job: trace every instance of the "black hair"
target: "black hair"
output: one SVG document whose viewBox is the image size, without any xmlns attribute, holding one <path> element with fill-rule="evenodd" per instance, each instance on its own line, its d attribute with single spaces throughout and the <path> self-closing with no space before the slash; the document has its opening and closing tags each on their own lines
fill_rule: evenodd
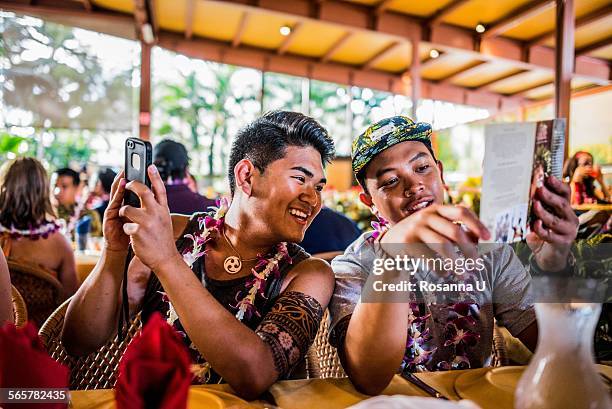
<svg viewBox="0 0 612 409">
<path fill-rule="evenodd" d="M 334 158 L 334 144 L 325 128 L 314 119 L 297 112 L 283 111 L 272 111 L 265 114 L 240 130 L 234 139 L 232 145 L 229 160 L 228 176 L 231 194 L 234 194 L 236 184 L 235 180 L 234 169 L 237 163 L 244 159 L 249 159 L 262 174 L 269 164 L 284 157 L 288 146 L 306 147 L 311 146 L 319 152 L 324 166 Z"/>
<path fill-rule="evenodd" d="M 98 173 L 98 179 L 101 183 L 103 189 L 106 193 L 110 193 L 111 191 L 112 184 L 116 176 L 116 172 L 110 168 L 101 168 Z"/>
<path fill-rule="evenodd" d="M 74 186 L 78 186 L 80 182 L 80 178 L 79 173 L 74 170 L 70 168 L 61 168 L 55 171 L 58 178 L 64 176 L 70 177 Z"/>
</svg>

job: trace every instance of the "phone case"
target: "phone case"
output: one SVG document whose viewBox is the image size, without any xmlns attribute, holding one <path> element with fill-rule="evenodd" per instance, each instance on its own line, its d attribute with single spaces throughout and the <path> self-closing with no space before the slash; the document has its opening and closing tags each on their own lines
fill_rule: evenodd
<svg viewBox="0 0 612 409">
<path fill-rule="evenodd" d="M 150 188 L 151 184 L 147 171 L 148 166 L 152 164 L 152 147 L 150 142 L 137 138 L 127 138 L 125 146 L 125 176 L 128 182 L 131 181 L 138 181 Z M 136 194 L 126 189 L 124 196 L 124 204 L 125 204 L 135 207 L 140 207 L 140 200 Z M 131 159 L 134 154 L 139 155 L 139 167 L 137 168 L 133 165 Z"/>
</svg>

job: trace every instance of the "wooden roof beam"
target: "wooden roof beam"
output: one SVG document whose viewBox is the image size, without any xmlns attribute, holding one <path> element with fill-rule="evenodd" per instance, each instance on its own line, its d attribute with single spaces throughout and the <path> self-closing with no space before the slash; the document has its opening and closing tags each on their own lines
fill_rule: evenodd
<svg viewBox="0 0 612 409">
<path fill-rule="evenodd" d="M 185 38 L 188 39 L 192 38 L 193 34 L 193 28 L 195 9 L 195 0 L 187 0 L 186 6 L 185 23 Z"/>
<path fill-rule="evenodd" d="M 400 45 L 403 44 L 399 41 L 393 41 L 384 47 L 365 63 L 363 64 L 362 68 L 366 70 L 372 69 L 376 65 L 381 61 Z"/>
<path fill-rule="evenodd" d="M 295 41 L 297 33 L 303 28 L 303 22 L 299 22 L 293 26 L 289 35 L 285 38 L 283 42 L 277 50 L 278 54 L 284 54 L 293 43 Z"/>
<path fill-rule="evenodd" d="M 612 2 L 583 16 L 576 19 L 575 24 L 575 29 L 585 26 L 605 18 L 612 14 Z M 552 30 L 547 32 L 533 38 L 529 40 L 526 44 L 527 47 L 531 47 L 542 44 L 555 37 L 555 32 L 556 31 Z"/>
<path fill-rule="evenodd" d="M 421 61 L 420 66 L 420 70 L 421 72 L 426 69 L 436 64 L 436 62 L 442 58 L 447 54 L 442 51 L 438 50 L 439 52 L 439 56 L 435 58 L 430 57 L 429 55 Z"/>
<path fill-rule="evenodd" d="M 323 81 L 332 81 L 336 83 L 371 88 L 383 91 L 410 95 L 400 74 L 388 73 L 380 71 L 366 70 L 347 64 L 332 62 L 322 62 L 315 58 L 284 54 L 280 55 L 273 51 L 256 48 L 248 46 L 232 47 L 226 43 L 219 41 L 195 37 L 191 40 L 187 40 L 180 34 L 161 31 L 160 36 L 160 46 L 183 54 L 193 58 L 201 58 L 207 60 L 248 67 L 260 70 L 267 70 L 297 76 L 301 76 Z M 422 80 L 422 98 L 428 98 L 495 109 L 501 106 L 518 106 L 525 101 L 485 91 L 476 91 L 452 85 L 437 84 L 431 81 Z"/>
<path fill-rule="evenodd" d="M 91 0 L 81 0 L 85 8 L 88 12 L 91 12 L 93 8 L 92 5 Z"/>
<path fill-rule="evenodd" d="M 444 84 L 449 84 L 453 82 L 460 77 L 465 75 L 469 75 L 471 71 L 474 71 L 483 65 L 488 63 L 488 61 L 478 61 L 470 65 L 455 72 L 439 81 L 437 83 Z"/>
<path fill-rule="evenodd" d="M 495 84 L 497 84 L 509 78 L 528 72 L 528 70 L 521 69 L 514 71 L 491 80 L 480 84 L 477 86 L 473 88 L 477 90 L 482 90 L 484 89 L 489 90 L 495 86 Z"/>
<path fill-rule="evenodd" d="M 452 0 L 452 1 L 432 14 L 427 20 L 427 25 L 431 26 L 442 22 L 444 18 L 469 1 L 470 0 Z"/>
<path fill-rule="evenodd" d="M 482 38 L 491 38 L 499 35 L 513 28 L 526 20 L 547 10 L 555 6 L 555 0 L 535 0 L 537 1 L 530 2 L 510 11 L 507 15 L 492 23 L 485 26 L 486 30 L 482 35 L 481 33 Z"/>
<path fill-rule="evenodd" d="M 610 36 L 591 44 L 589 44 L 575 51 L 575 55 L 578 56 L 588 54 L 592 52 L 612 44 L 612 36 Z"/>
<path fill-rule="evenodd" d="M 547 80 L 542 82 L 532 85 L 527 88 L 512 94 L 510 95 L 517 97 L 526 97 L 527 94 L 535 89 L 545 86 L 550 85 L 554 85 L 554 80 Z"/>
<path fill-rule="evenodd" d="M 137 34 L 138 38 L 148 44 L 154 44 L 156 41 L 156 34 L 159 30 L 156 22 L 153 0 L 134 0 L 134 19 L 136 24 Z"/>
<path fill-rule="evenodd" d="M 399 40 L 422 35 L 423 18 L 397 13 L 386 12 L 377 17 L 377 24 L 372 26 L 373 7 L 340 0 L 326 0 L 320 4 L 316 21 L 332 24 L 347 31 L 358 32 L 382 32 Z M 479 54 L 474 51 L 475 30 L 450 25 L 443 22 L 429 27 L 430 35 L 426 40 L 438 49 L 450 48 L 473 54 L 475 59 L 480 58 L 490 60 L 505 60 L 529 69 L 542 69 L 551 70 L 554 65 L 554 54 L 552 53 L 536 58 L 529 62 L 525 62 L 520 58 L 523 42 L 507 38 L 483 38 Z M 298 20 L 311 18 L 311 5 L 313 0 L 298 0 L 284 1 L 262 0 L 257 8 L 245 4 L 245 0 L 215 0 L 221 3 L 232 4 L 246 11 L 263 10 L 282 16 L 292 15 Z M 607 63 L 584 57 L 577 58 L 576 75 L 592 77 L 608 82 L 612 71 Z"/>
<path fill-rule="evenodd" d="M 344 33 L 328 50 L 321 58 L 320 61 L 323 62 L 328 62 L 345 43 L 349 40 L 353 33 L 351 31 Z"/>
<path fill-rule="evenodd" d="M 232 47 L 237 47 L 239 46 L 246 28 L 247 24 L 248 24 L 249 14 L 246 10 L 242 15 L 238 28 L 236 32 L 232 41 Z"/>
<path fill-rule="evenodd" d="M 376 5 L 375 12 L 378 16 L 379 15 L 383 13 L 388 9 L 390 5 L 394 0 L 382 0 Z"/>
</svg>

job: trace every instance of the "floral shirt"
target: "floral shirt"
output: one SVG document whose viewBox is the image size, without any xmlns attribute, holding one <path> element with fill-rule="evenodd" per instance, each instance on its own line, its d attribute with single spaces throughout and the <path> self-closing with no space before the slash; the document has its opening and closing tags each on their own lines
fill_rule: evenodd
<svg viewBox="0 0 612 409">
<path fill-rule="evenodd" d="M 452 294 L 418 290 L 418 283 L 422 281 L 434 284 L 442 282 L 436 273 L 420 269 L 411 276 L 410 281 L 415 283 L 417 291 L 403 293 L 401 301 L 410 303 L 410 313 L 408 317 L 408 332 L 405 356 L 400 369 L 412 372 L 472 368 L 487 366 L 491 361 L 494 320 L 503 325 L 515 336 L 519 334 L 535 321 L 533 303 L 528 293 L 530 276 L 512 249 L 508 245 L 495 247 L 484 259 L 485 268 L 481 271 L 473 271 L 453 280 L 471 284 L 475 291 L 461 291 Z M 347 248 L 344 254 L 335 258 L 331 263 L 336 277 L 336 287 L 329 307 L 332 321 L 330 329 L 330 343 L 338 348 L 342 346 L 353 310 L 358 302 L 368 302 L 367 288 L 372 288 L 372 282 L 377 276 L 372 274 L 375 259 L 385 257 L 377 243 L 370 239 L 375 232 L 367 232 Z M 476 282 L 485 287 L 476 290 Z"/>
</svg>

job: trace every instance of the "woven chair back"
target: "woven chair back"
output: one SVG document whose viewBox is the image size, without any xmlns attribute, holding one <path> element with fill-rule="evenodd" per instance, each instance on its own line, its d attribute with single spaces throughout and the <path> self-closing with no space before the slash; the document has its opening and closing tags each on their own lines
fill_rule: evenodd
<svg viewBox="0 0 612 409">
<path fill-rule="evenodd" d="M 116 381 L 119 362 L 126 348 L 133 338 L 140 330 L 142 326 L 139 312 L 130 322 L 128 331 L 122 342 L 116 336 L 96 351 L 83 357 L 73 357 L 67 353 L 61 341 L 61 334 L 66 312 L 70 299 L 68 299 L 50 316 L 39 331 L 41 339 L 51 357 L 70 368 L 70 389 L 78 390 L 89 389 L 106 389 L 113 388 Z"/>
<path fill-rule="evenodd" d="M 12 286 L 12 302 L 14 318 L 14 324 L 18 327 L 24 326 L 27 322 L 28 318 L 27 309 L 25 301 L 15 286 Z"/>
<path fill-rule="evenodd" d="M 29 263 L 25 261 L 8 257 L 7 262 L 11 278 L 11 282 L 17 289 L 25 301 L 28 313 L 28 318 L 36 324 L 39 329 L 52 312 L 60 305 L 63 300 L 63 286 L 51 272 L 40 266 Z"/>
<path fill-rule="evenodd" d="M 309 377 L 314 378 L 338 378 L 347 376 L 342 367 L 337 350 L 329 344 L 328 339 L 330 319 L 329 314 L 329 310 L 326 310 L 314 341 L 307 355 L 308 361 Z"/>
</svg>

